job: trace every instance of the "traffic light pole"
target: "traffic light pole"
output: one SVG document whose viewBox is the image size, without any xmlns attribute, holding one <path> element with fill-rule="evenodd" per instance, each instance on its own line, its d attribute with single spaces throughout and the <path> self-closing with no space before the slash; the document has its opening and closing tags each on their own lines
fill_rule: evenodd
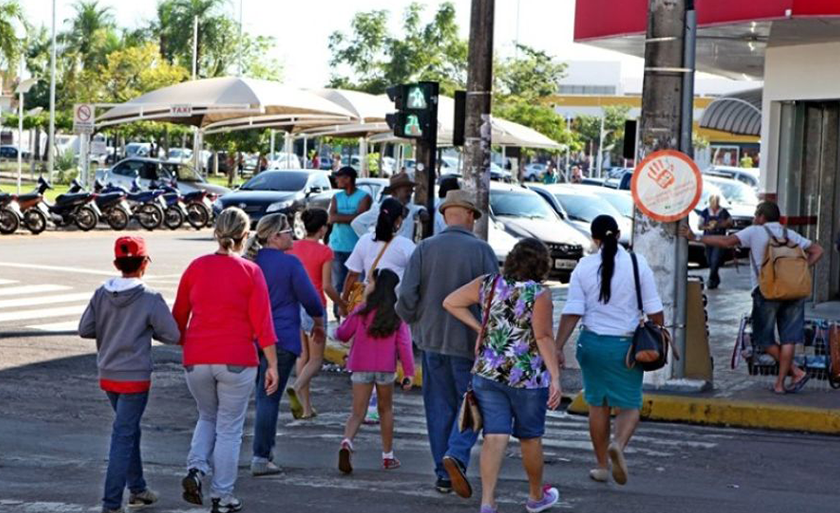
<svg viewBox="0 0 840 513">
<path fill-rule="evenodd" d="M 439 103 L 439 83 L 434 83 L 432 87 L 432 95 L 433 106 L 430 110 L 429 124 L 424 138 L 417 140 L 417 165 L 422 163 L 424 170 L 417 166 L 415 172 L 415 181 L 418 185 L 415 191 L 415 203 L 425 205 L 429 214 L 428 219 L 423 228 L 423 238 L 427 238 L 433 235 L 435 205 L 435 188 L 437 164 L 438 107 Z"/>
</svg>

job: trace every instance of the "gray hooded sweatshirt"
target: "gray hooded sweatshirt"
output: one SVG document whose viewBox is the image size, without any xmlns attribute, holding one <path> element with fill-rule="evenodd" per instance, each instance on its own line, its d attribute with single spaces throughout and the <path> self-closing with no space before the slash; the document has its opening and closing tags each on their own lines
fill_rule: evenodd
<svg viewBox="0 0 840 513">
<path fill-rule="evenodd" d="M 79 322 L 79 335 L 84 338 L 95 338 L 98 352 L 97 360 L 100 379 L 116 381 L 149 381 L 152 371 L 151 342 L 153 338 L 166 344 L 178 344 L 180 339 L 179 329 L 166 303 L 160 294 L 148 288 L 138 279 L 114 278 L 96 290 Z"/>
</svg>

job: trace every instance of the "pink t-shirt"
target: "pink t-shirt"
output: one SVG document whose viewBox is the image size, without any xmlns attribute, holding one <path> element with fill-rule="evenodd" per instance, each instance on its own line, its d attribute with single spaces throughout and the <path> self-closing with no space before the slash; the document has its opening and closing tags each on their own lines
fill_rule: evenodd
<svg viewBox="0 0 840 513">
<path fill-rule="evenodd" d="M 373 320 L 375 311 L 363 316 L 357 312 L 365 305 L 361 305 L 343 321 L 336 332 L 337 338 L 344 342 L 353 340 L 347 363 L 347 370 L 362 372 L 396 372 L 397 356 L 401 363 L 405 375 L 414 376 L 414 362 L 410 331 L 406 323 L 401 322 L 399 327 L 391 336 L 384 338 L 373 338 L 368 333 L 368 327 Z"/>
<path fill-rule="evenodd" d="M 326 297 L 323 288 L 323 265 L 333 260 L 334 256 L 333 250 L 326 245 L 316 241 L 306 239 L 295 241 L 292 249 L 286 252 L 297 257 L 302 263 L 313 285 L 316 289 L 321 297 L 322 302 L 326 307 Z"/>
</svg>

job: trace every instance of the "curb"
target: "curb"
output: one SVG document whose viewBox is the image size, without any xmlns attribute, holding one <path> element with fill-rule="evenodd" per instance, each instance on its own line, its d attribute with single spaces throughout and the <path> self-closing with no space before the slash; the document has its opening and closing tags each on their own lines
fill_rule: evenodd
<svg viewBox="0 0 840 513">
<path fill-rule="evenodd" d="M 840 410 L 823 409 L 810 407 L 767 404 L 757 402 L 710 398 L 699 398 L 660 394 L 644 394 L 641 415 L 642 419 L 648 420 L 672 422 L 683 422 L 692 424 L 789 431 L 801 431 L 815 433 L 836 435 L 840 434 Z M 586 415 L 589 409 L 582 392 L 577 395 L 567 410 L 571 413 Z"/>
</svg>

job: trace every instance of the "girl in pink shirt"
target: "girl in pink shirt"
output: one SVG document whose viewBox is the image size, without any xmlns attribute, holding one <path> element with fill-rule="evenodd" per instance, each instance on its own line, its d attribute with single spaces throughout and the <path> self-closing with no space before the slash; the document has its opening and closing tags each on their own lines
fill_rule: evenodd
<svg viewBox="0 0 840 513">
<path fill-rule="evenodd" d="M 353 439 L 364 419 L 370 397 L 375 384 L 377 396 L 383 451 L 383 469 L 397 469 L 401 464 L 394 456 L 392 444 L 394 419 L 392 405 L 398 355 L 404 371 L 403 390 L 410 390 L 413 384 L 414 364 L 410 333 L 408 327 L 397 315 L 394 309 L 397 300 L 396 289 L 399 279 L 395 273 L 387 269 L 377 269 L 365 290 L 365 302 L 350 314 L 336 331 L 337 338 L 344 342 L 353 340 L 346 368 L 352 371 L 353 395 L 352 412 L 347 421 L 339 453 L 339 470 L 344 473 L 352 472 Z"/>
</svg>

